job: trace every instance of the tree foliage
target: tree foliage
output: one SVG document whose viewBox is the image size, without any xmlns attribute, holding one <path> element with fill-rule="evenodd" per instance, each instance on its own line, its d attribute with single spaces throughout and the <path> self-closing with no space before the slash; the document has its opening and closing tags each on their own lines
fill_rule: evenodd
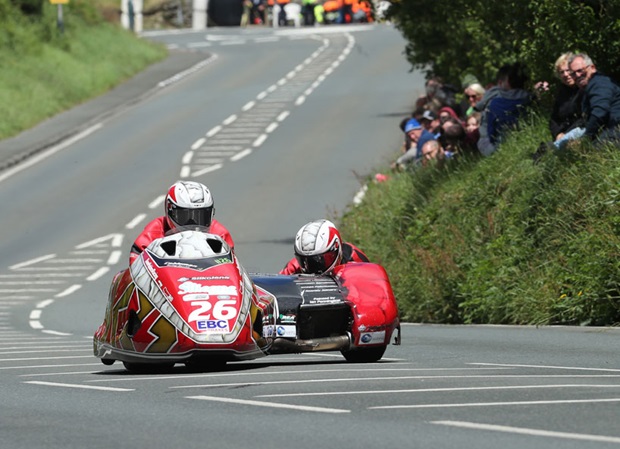
<svg viewBox="0 0 620 449">
<path fill-rule="evenodd" d="M 561 53 L 568 51 L 586 52 L 594 59 L 598 69 L 616 78 L 620 78 L 620 0 L 507 0 L 500 2 L 476 0 L 438 0 L 431 2 L 420 0 L 391 0 L 391 6 L 388 11 L 388 18 L 393 21 L 408 41 L 405 54 L 414 68 L 425 70 L 429 74 L 442 75 L 447 81 L 458 85 L 465 74 L 473 74 L 484 84 L 494 81 L 496 70 L 504 64 L 520 61 L 527 65 L 531 80 L 549 80 L 553 63 Z"/>
</svg>

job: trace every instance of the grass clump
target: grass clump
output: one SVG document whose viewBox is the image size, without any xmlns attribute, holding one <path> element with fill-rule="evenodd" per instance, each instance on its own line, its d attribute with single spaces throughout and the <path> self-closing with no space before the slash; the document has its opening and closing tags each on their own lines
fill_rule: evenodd
<svg viewBox="0 0 620 449">
<path fill-rule="evenodd" d="M 549 324 L 612 325 L 620 321 L 620 151 L 611 145 L 598 148 L 585 144 L 557 154 L 547 154 L 539 164 L 533 164 L 531 155 L 541 141 L 548 139 L 545 119 L 534 115 L 520 131 L 512 133 L 493 156 L 486 158 L 462 158 L 442 168 L 429 167 L 413 172 L 392 174 L 387 183 L 371 183 L 362 204 L 347 211 L 342 220 L 342 231 L 346 238 L 357 244 L 375 261 L 385 266 L 390 276 L 403 318 L 410 321 L 444 323 Z"/>
<path fill-rule="evenodd" d="M 103 21 L 97 10 L 85 0 L 75 0 L 64 6 L 63 30 L 57 26 L 56 6 L 45 3 L 40 15 L 25 15 L 8 0 L 0 0 L 0 59 L 4 62 L 0 67 L 0 113 L 3 119 L 0 123 L 0 140 L 12 136 L 66 109 L 103 93 L 142 70 L 147 66 L 165 57 L 166 48 L 138 39 L 132 34 L 116 26 Z"/>
</svg>

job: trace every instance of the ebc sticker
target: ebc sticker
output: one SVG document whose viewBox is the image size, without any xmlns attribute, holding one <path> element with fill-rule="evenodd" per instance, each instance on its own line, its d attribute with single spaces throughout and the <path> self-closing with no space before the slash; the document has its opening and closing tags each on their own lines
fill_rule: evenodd
<svg viewBox="0 0 620 449">
<path fill-rule="evenodd" d="M 359 345 L 382 344 L 385 342 L 385 331 L 378 332 L 369 332 L 361 334 L 359 341 Z"/>
<path fill-rule="evenodd" d="M 227 320 L 196 320 L 197 330 L 200 331 L 210 333 L 229 333 L 229 328 Z"/>
</svg>

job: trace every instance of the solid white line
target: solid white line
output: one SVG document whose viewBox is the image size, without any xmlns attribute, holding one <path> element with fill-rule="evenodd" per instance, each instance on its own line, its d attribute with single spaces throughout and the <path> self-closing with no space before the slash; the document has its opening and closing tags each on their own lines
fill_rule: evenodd
<svg viewBox="0 0 620 449">
<path fill-rule="evenodd" d="M 495 425 L 460 421 L 431 421 L 432 424 L 479 430 L 485 430 L 536 436 L 569 439 L 591 441 L 615 443 L 620 443 L 620 438 L 616 437 L 597 435 L 550 431 L 537 429 Z"/>
<path fill-rule="evenodd" d="M 9 267 L 9 269 L 13 269 L 14 270 L 33 264 L 47 260 L 56 257 L 56 254 L 51 254 L 43 256 L 34 259 L 16 264 Z"/>
<path fill-rule="evenodd" d="M 534 368 L 554 369 L 569 370 L 574 370 L 595 371 L 599 371 L 620 372 L 620 369 L 593 368 L 584 367 L 562 366 L 536 365 L 514 364 L 503 364 L 481 363 L 469 363 L 470 365 L 487 366 L 512 367 L 516 367 L 523 368 L 521 367 Z"/>
<path fill-rule="evenodd" d="M 435 408 L 453 408 L 476 407 L 498 406 L 519 405 L 544 405 L 567 404 L 594 403 L 599 403 L 620 402 L 620 398 L 611 398 L 607 399 L 594 399 L 572 400 L 561 400 L 539 401 L 526 401 L 504 402 L 469 403 L 436 404 L 397 405 L 389 406 L 383 406 L 369 407 L 369 409 L 412 409 Z"/>
<path fill-rule="evenodd" d="M 81 288 L 81 284 L 74 284 L 63 291 L 54 296 L 54 297 L 58 298 L 65 297 L 73 293 Z"/>
<path fill-rule="evenodd" d="M 140 214 L 137 216 L 124 226 L 128 229 L 132 229 L 134 228 L 141 222 L 145 219 L 147 215 L 145 214 Z"/>
<path fill-rule="evenodd" d="M 82 356 L 64 356 L 52 357 L 46 356 L 30 358 L 20 358 L 4 359 L 0 359 L 0 362 L 8 362 L 21 361 L 44 360 L 53 360 L 66 359 L 89 358 L 93 358 L 92 354 L 88 355 Z"/>
<path fill-rule="evenodd" d="M 350 410 L 325 408 L 319 407 L 301 406 L 286 404 L 272 403 L 268 403 L 256 401 L 226 398 L 207 396 L 188 396 L 187 399 L 194 399 L 212 401 L 255 406 L 276 408 L 280 408 L 314 412 L 331 413 L 350 413 Z"/>
<path fill-rule="evenodd" d="M 96 280 L 100 278 L 109 272 L 110 268 L 108 267 L 101 267 L 92 274 L 85 279 L 88 281 L 92 281 Z"/>
<path fill-rule="evenodd" d="M 53 335 L 64 336 L 69 336 L 73 334 L 62 332 L 50 330 L 45 330 L 45 329 L 41 332 Z"/>
<path fill-rule="evenodd" d="M 532 385 L 510 386 L 484 387 L 439 388 L 417 389 L 383 390 L 370 390 L 334 392 L 293 393 L 289 394 L 278 394 L 258 395 L 254 397 L 287 397 L 310 396 L 354 395 L 369 394 L 385 394 L 408 393 L 446 392 L 467 391 L 507 390 L 516 390 L 523 389 L 527 390 L 534 389 L 575 388 L 620 388 L 620 385 L 598 385 L 576 384 L 569 384 L 565 385 Z"/>
<path fill-rule="evenodd" d="M 68 384 L 51 382 L 39 381 L 25 381 L 24 383 L 40 385 L 49 386 L 53 386 L 69 388 L 86 389 L 106 391 L 123 392 L 131 391 L 135 391 L 135 389 L 120 388 L 110 387 L 103 387 L 86 385 L 74 384 Z"/>
<path fill-rule="evenodd" d="M 103 123 L 98 123 L 52 147 L 46 150 L 42 151 L 27 159 L 23 162 L 5 171 L 0 177 L 0 182 L 1 182 L 22 171 L 25 169 L 30 167 L 79 141 L 84 138 L 103 127 Z"/>
<path fill-rule="evenodd" d="M 62 368 L 66 367 L 87 366 L 101 366 L 100 361 L 99 363 L 79 364 L 64 364 L 58 365 L 54 364 L 44 365 L 30 365 L 20 366 L 0 367 L 0 370 L 14 370 L 16 369 L 21 370 L 25 369 L 46 368 L 44 369 L 51 368 Z M 44 332 L 46 331 L 41 331 Z"/>
</svg>

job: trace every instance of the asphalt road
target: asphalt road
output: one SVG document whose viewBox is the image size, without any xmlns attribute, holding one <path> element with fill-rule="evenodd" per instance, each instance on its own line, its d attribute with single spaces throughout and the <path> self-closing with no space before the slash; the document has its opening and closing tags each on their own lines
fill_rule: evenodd
<svg viewBox="0 0 620 449">
<path fill-rule="evenodd" d="M 369 173 L 392 159 L 401 142 L 398 123 L 422 89 L 423 75 L 411 71 L 403 58 L 404 41 L 395 30 L 386 26 L 288 30 L 212 29 L 200 33 L 146 34 L 145 38 L 164 41 L 175 56 L 109 94 L 0 145 L 0 160 L 9 161 L 0 172 L 0 255 L 0 398 L 0 439 L 2 448 L 215 447 L 402 447 L 551 448 L 616 447 L 620 446 L 618 329 L 404 325 L 402 346 L 390 346 L 380 364 L 350 365 L 337 353 L 269 357 L 250 362 L 231 363 L 221 372 L 191 373 L 179 366 L 168 375 L 131 376 L 118 364 L 106 368 L 92 355 L 91 336 L 102 320 L 111 276 L 126 265 L 130 244 L 146 221 L 162 213 L 162 194 L 175 179 L 188 178 L 204 181 L 214 192 L 217 218 L 231 230 L 240 260 L 250 271 L 275 272 L 291 257 L 292 238 L 301 224 L 316 217 L 335 216 L 350 205 Z"/>
</svg>

